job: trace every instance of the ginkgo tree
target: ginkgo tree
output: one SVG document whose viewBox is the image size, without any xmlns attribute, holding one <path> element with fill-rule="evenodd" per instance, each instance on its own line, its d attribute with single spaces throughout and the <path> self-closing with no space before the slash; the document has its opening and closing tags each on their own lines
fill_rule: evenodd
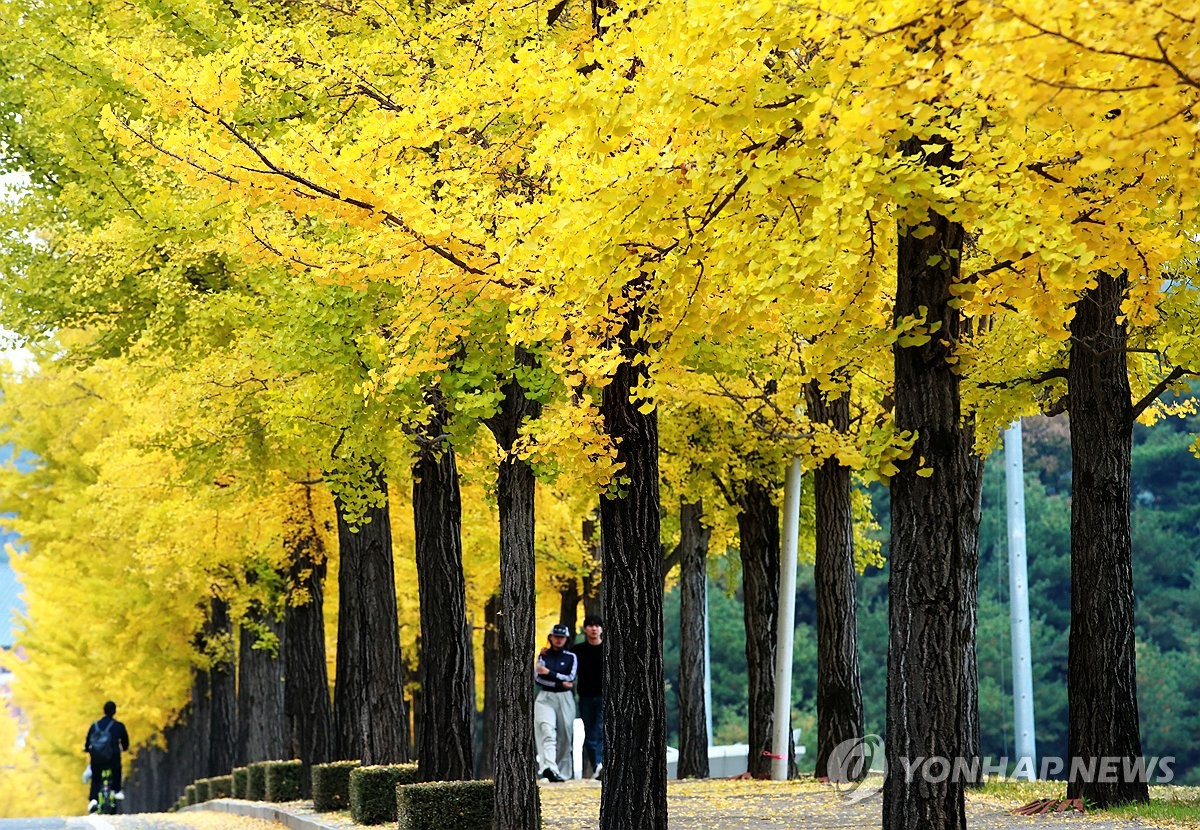
<svg viewBox="0 0 1200 830">
<path fill-rule="evenodd" d="M 103 140 L 122 144 L 121 159 L 170 193 L 198 194 L 222 219 L 208 229 L 239 259 L 289 268 L 269 307 L 288 321 L 288 290 L 334 298 L 357 311 L 329 316 L 322 327 L 281 326 L 280 353 L 334 330 L 334 355 L 288 364 L 312 400 L 340 412 L 346 458 L 379 461 L 369 423 L 391 436 L 398 412 L 421 407 L 411 391 L 388 399 L 373 381 L 388 374 L 440 383 L 478 318 L 462 308 L 504 308 L 505 358 L 527 348 L 604 427 L 578 442 L 588 466 L 616 471 L 602 508 L 616 733 L 601 825 L 665 826 L 665 789 L 633 771 L 665 762 L 657 631 L 661 626 L 657 405 L 700 341 L 736 351 L 746 330 L 774 329 L 775 305 L 827 312 L 796 315 L 789 332 L 802 343 L 813 413 L 845 391 L 845 376 L 892 361 L 894 423 L 883 436 L 893 488 L 893 674 L 889 679 L 889 751 L 893 757 L 971 754 L 975 500 L 985 429 L 1035 405 L 1037 392 L 987 397 L 1008 368 L 1062 356 L 1054 344 L 1087 342 L 1070 316 L 1106 279 L 1132 279 L 1119 311 L 1138 326 L 1154 322 L 1165 266 L 1179 255 L 1194 208 L 1194 163 L 1178 121 L 1193 93 L 1191 36 L 1154 39 L 1173 17 L 1161 3 L 1146 3 L 1135 31 L 1145 49 L 1117 49 L 1115 20 L 1064 7 L 1012 8 L 997 4 L 849 4 L 838 1 L 797 12 L 760 2 L 681 8 L 642 3 L 609 8 L 594 21 L 574 6 L 308 7 L 291 17 L 272 7 L 201 7 L 188 18 L 163 16 L 150 6 L 121 6 L 108 29 L 70 18 L 84 57 L 126 86 L 103 110 Z M 961 826 L 961 781 L 928 788 L 892 777 L 885 796 L 885 826 Z M 827 429 L 815 455 L 860 463 L 862 450 Z M 1052 44 L 1053 62 L 1020 61 L 1013 34 Z M 587 426 L 542 421 L 539 441 L 580 438 Z M 1189 320 L 1187 292 L 1173 291 L 1171 320 Z M 940 598 L 918 627 L 910 616 L 930 590 Z M 1146 364 L 1148 391 L 1175 371 Z M 1069 67 L 1064 77 L 1039 76 L 1040 66 Z M 330 446 L 328 421 L 310 433 Z"/>
</svg>

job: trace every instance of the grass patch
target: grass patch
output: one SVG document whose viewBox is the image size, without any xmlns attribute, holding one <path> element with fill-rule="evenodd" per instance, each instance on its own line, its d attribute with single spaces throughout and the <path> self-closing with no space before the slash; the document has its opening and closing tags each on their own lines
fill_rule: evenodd
<svg viewBox="0 0 1200 830">
<path fill-rule="evenodd" d="M 1147 804 L 1126 805 L 1105 810 L 1090 808 L 1087 813 L 1096 816 L 1110 816 L 1116 818 L 1141 819 L 1188 830 L 1200 830 L 1200 787 L 1163 785 L 1150 787 L 1151 801 Z M 1020 781 L 993 777 L 982 789 L 968 792 L 996 802 L 1006 807 L 1015 808 L 1039 799 L 1048 798 L 1066 798 L 1066 781 Z"/>
<path fill-rule="evenodd" d="M 1137 818 L 1161 822 L 1167 822 L 1172 826 L 1184 828 L 1200 828 L 1200 788 L 1194 787 L 1162 786 L 1151 786 L 1150 791 L 1151 800 L 1148 804 L 1128 805 L 1103 811 L 1107 815 L 1130 818 Z"/>
</svg>

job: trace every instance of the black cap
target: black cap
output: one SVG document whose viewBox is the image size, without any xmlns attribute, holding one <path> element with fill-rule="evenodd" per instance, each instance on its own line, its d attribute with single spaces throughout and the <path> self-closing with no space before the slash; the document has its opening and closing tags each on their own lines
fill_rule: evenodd
<svg viewBox="0 0 1200 830">
<path fill-rule="evenodd" d="M 570 631 L 569 627 L 563 624 L 558 624 L 553 626 L 550 632 L 550 636 L 560 636 L 570 638 Z"/>
</svg>

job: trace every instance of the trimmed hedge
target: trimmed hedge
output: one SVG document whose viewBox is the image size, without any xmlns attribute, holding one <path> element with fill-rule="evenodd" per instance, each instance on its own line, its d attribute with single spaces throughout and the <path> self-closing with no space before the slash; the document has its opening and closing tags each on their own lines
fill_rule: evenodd
<svg viewBox="0 0 1200 830">
<path fill-rule="evenodd" d="M 209 783 L 208 779 L 198 779 L 193 784 L 195 792 L 195 803 L 201 803 L 210 800 L 209 789 Z"/>
<path fill-rule="evenodd" d="M 231 796 L 235 798 L 245 798 L 248 790 L 248 771 L 246 767 L 235 767 L 232 771 L 231 775 L 232 781 Z"/>
<path fill-rule="evenodd" d="M 351 816 L 355 823 L 367 825 L 397 821 L 396 785 L 417 783 L 418 768 L 416 764 L 361 766 L 351 770 L 349 784 Z"/>
<path fill-rule="evenodd" d="M 399 830 L 491 830 L 494 804 L 494 781 L 460 781 L 401 784 L 396 787 L 397 816 Z"/>
<path fill-rule="evenodd" d="M 247 765 L 247 786 L 242 798 L 253 801 L 265 801 L 265 772 L 266 762 L 255 762 Z"/>
<path fill-rule="evenodd" d="M 185 800 L 187 805 L 193 805 L 197 803 L 196 792 L 196 788 L 195 784 L 189 784 L 184 789 L 183 799 Z"/>
<path fill-rule="evenodd" d="M 276 803 L 301 800 L 304 769 L 302 761 L 298 760 L 265 762 L 265 800 Z"/>
<path fill-rule="evenodd" d="M 209 787 L 209 799 L 227 798 L 232 795 L 232 775 L 226 775 L 224 776 L 215 776 L 207 779 Z"/>
<path fill-rule="evenodd" d="M 319 812 L 327 812 L 347 809 L 350 805 L 350 772 L 361 765 L 360 761 L 340 761 L 313 765 L 311 769 L 312 794 L 314 809 Z"/>
</svg>

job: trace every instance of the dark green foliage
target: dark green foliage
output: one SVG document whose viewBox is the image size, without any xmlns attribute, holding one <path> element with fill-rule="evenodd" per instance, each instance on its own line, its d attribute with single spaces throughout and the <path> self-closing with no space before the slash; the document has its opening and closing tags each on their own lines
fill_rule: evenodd
<svg viewBox="0 0 1200 830">
<path fill-rule="evenodd" d="M 209 779 L 200 779 L 193 783 L 195 798 L 195 803 L 201 803 L 210 800 L 209 789 Z"/>
<path fill-rule="evenodd" d="M 232 770 L 231 778 L 232 784 L 231 796 L 235 798 L 247 798 L 248 788 L 248 769 L 245 767 L 237 767 Z"/>
<path fill-rule="evenodd" d="M 266 797 L 266 762 L 258 762 L 247 765 L 247 786 L 243 798 L 253 801 L 264 801 Z"/>
<path fill-rule="evenodd" d="M 740 592 L 730 597 L 724 590 L 719 580 L 710 578 L 708 597 L 711 660 L 713 668 L 711 672 L 714 742 L 718 744 L 745 742 L 747 725 L 747 685 L 744 644 L 744 624 Z M 664 630 L 668 632 L 664 642 L 664 672 L 667 683 L 667 707 L 668 743 L 677 747 L 678 723 L 678 668 L 679 654 L 678 641 L 680 597 L 676 587 L 664 597 Z"/>
<path fill-rule="evenodd" d="M 183 799 L 187 805 L 193 805 L 197 803 L 197 793 L 195 784 L 189 784 L 184 789 Z"/>
<path fill-rule="evenodd" d="M 362 764 L 358 761 L 337 761 L 335 762 L 313 765 L 311 769 L 311 778 L 314 809 L 320 812 L 327 812 L 347 809 L 350 805 L 350 781 L 351 771 Z"/>
<path fill-rule="evenodd" d="M 207 779 L 210 799 L 227 798 L 232 795 L 232 775 L 217 776 Z"/>
<path fill-rule="evenodd" d="M 170 812 L 176 812 L 187 806 L 187 802 L 185 797 L 181 796 L 170 809 Z"/>
<path fill-rule="evenodd" d="M 265 762 L 265 800 L 275 803 L 299 800 L 302 796 L 303 770 L 303 762 L 297 759 L 286 761 L 275 761 Z"/>
<path fill-rule="evenodd" d="M 397 816 L 399 830 L 489 830 L 492 823 L 494 799 L 494 781 L 453 781 L 397 785 L 395 793 Z"/>
<path fill-rule="evenodd" d="M 396 821 L 396 787 L 402 784 L 414 784 L 418 782 L 418 768 L 416 764 L 384 765 L 362 766 L 353 769 L 350 774 L 349 789 L 351 816 L 355 823 L 367 825 Z"/>
<path fill-rule="evenodd" d="M 711 674 L 714 744 L 746 743 L 747 737 L 747 679 L 744 642 L 745 631 L 740 588 L 731 594 L 723 586 L 724 577 L 710 577 L 708 600 L 712 670 Z M 811 743 L 815 742 L 816 641 L 815 636 L 815 605 L 812 571 L 810 567 L 799 569 L 797 590 L 797 626 L 794 643 L 792 702 L 794 727 L 802 728 L 801 744 L 811 735 Z M 680 599 L 678 589 L 674 588 L 664 596 L 664 630 L 668 633 L 664 642 L 664 671 L 667 682 L 667 708 L 668 744 L 678 746 L 678 642 Z M 810 769 L 814 759 L 811 752 L 799 762 L 801 770 Z M 736 573 L 729 577 L 736 582 Z"/>
</svg>

